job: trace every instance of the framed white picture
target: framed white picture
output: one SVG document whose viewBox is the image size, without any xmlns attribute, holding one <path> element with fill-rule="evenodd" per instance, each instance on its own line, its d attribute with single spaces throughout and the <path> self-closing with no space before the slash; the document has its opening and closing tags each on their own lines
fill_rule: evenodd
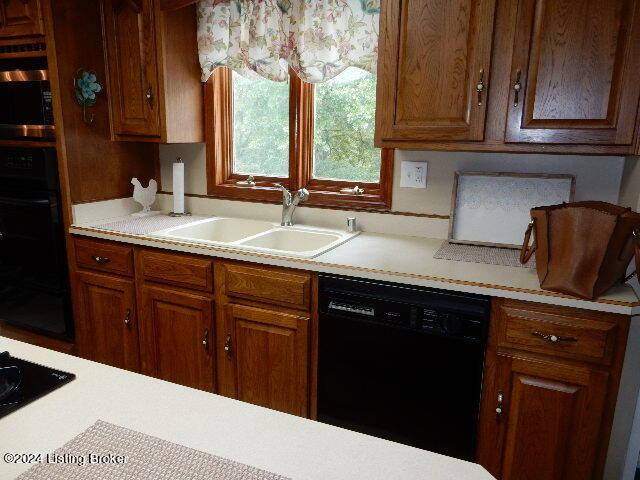
<svg viewBox="0 0 640 480">
<path fill-rule="evenodd" d="M 525 230 L 530 220 L 530 208 L 574 201 L 575 179 L 572 175 L 556 174 L 490 173 L 482 172 L 456 172 L 455 175 L 449 231 L 449 242 L 515 248 L 521 247 Z"/>
</svg>

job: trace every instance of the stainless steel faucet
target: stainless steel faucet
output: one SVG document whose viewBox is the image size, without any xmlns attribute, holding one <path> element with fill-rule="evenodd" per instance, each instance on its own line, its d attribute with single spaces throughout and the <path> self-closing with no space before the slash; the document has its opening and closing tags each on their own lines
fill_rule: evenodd
<svg viewBox="0 0 640 480">
<path fill-rule="evenodd" d="M 305 188 L 301 188 L 293 194 L 282 185 L 280 184 L 276 184 L 274 185 L 281 189 L 283 194 L 282 213 L 282 217 L 281 226 L 293 226 L 293 214 L 298 204 L 307 200 L 310 194 Z"/>
</svg>

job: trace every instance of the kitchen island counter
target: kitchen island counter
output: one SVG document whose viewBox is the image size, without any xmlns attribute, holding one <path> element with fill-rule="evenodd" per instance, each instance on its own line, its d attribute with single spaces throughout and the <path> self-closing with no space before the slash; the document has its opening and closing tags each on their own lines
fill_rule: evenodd
<svg viewBox="0 0 640 480">
<path fill-rule="evenodd" d="M 75 380 L 40 399 L 0 419 L 0 453 L 50 453 L 100 420 L 296 479 L 368 479 L 492 480 L 492 476 L 478 465 L 331 426 L 122 370 L 0 337 L 0 351 L 9 351 L 13 356 L 76 374 Z M 30 466 L 0 461 L 0 479 L 14 478 Z"/>
</svg>

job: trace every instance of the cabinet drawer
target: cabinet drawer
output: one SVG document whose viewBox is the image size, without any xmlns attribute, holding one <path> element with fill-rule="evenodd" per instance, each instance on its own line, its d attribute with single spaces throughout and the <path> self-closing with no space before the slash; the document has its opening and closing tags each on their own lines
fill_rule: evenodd
<svg viewBox="0 0 640 480">
<path fill-rule="evenodd" d="M 76 238 L 74 241 L 75 245 L 75 255 L 77 266 L 81 268 L 94 270 L 128 276 L 133 276 L 133 249 L 128 246 L 107 242 Z"/>
<path fill-rule="evenodd" d="M 549 354 L 556 356 L 611 365 L 618 333 L 619 323 L 616 315 L 559 307 L 553 307 L 515 301 L 497 301 L 494 307 L 494 321 L 499 321 L 497 340 L 498 346 Z"/>
<path fill-rule="evenodd" d="M 141 250 L 138 255 L 138 267 L 145 280 L 209 292 L 213 292 L 213 264 L 212 260 L 185 255 L 169 253 L 164 253 Z"/>
<path fill-rule="evenodd" d="M 224 291 L 227 296 L 241 298 L 298 309 L 308 310 L 310 306 L 311 275 L 307 273 L 262 267 L 226 263 L 221 266 Z"/>
</svg>

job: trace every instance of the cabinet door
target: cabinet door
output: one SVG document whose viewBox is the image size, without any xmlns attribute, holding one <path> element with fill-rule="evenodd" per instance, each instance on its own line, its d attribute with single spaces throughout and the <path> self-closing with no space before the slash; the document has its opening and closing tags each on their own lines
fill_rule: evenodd
<svg viewBox="0 0 640 480">
<path fill-rule="evenodd" d="M 386 141 L 483 140 L 494 18 L 495 0 L 384 0 L 382 6 L 378 76 L 376 144 L 381 145 Z M 476 90 L 481 81 L 483 86 L 480 93 Z"/>
<path fill-rule="evenodd" d="M 209 391 L 214 390 L 214 377 L 212 347 L 214 302 L 210 298 L 190 293 L 175 291 L 147 285 L 142 286 L 141 332 L 141 348 L 143 373 L 176 383 Z"/>
<path fill-rule="evenodd" d="M 76 274 L 78 289 L 76 300 L 79 305 L 80 318 L 76 321 L 78 333 L 78 348 L 81 356 L 105 364 L 134 371 L 139 371 L 139 351 L 134 282 L 128 279 L 86 272 L 80 272 Z"/>
<path fill-rule="evenodd" d="M 504 480 L 585 480 L 595 478 L 597 452 L 601 445 L 600 433 L 609 376 L 607 372 L 587 367 L 498 355 L 487 362 L 480 427 L 478 461 L 495 476 Z M 502 413 L 496 413 L 496 408 L 501 408 Z"/>
<path fill-rule="evenodd" d="M 105 0 L 104 7 L 105 36 L 110 100 L 114 135 L 160 136 L 160 121 L 158 105 L 158 80 L 153 5 L 151 0 Z"/>
<path fill-rule="evenodd" d="M 640 13 L 638 0 L 520 0 L 511 73 L 511 100 L 508 107 L 506 142 L 566 143 L 626 145 L 632 144 L 640 87 L 640 23 L 637 19 Z M 519 88 L 517 99 L 514 88 Z"/>
<path fill-rule="evenodd" d="M 2 0 L 0 3 L 0 37 L 39 35 L 44 33 L 42 23 L 40 5 L 39 0 Z"/>
<path fill-rule="evenodd" d="M 225 324 L 225 337 L 218 342 L 224 342 L 225 360 L 220 385 L 221 393 L 248 402 L 281 411 L 301 416 L 308 417 L 308 318 L 259 308 L 228 304 L 224 306 Z"/>
</svg>

